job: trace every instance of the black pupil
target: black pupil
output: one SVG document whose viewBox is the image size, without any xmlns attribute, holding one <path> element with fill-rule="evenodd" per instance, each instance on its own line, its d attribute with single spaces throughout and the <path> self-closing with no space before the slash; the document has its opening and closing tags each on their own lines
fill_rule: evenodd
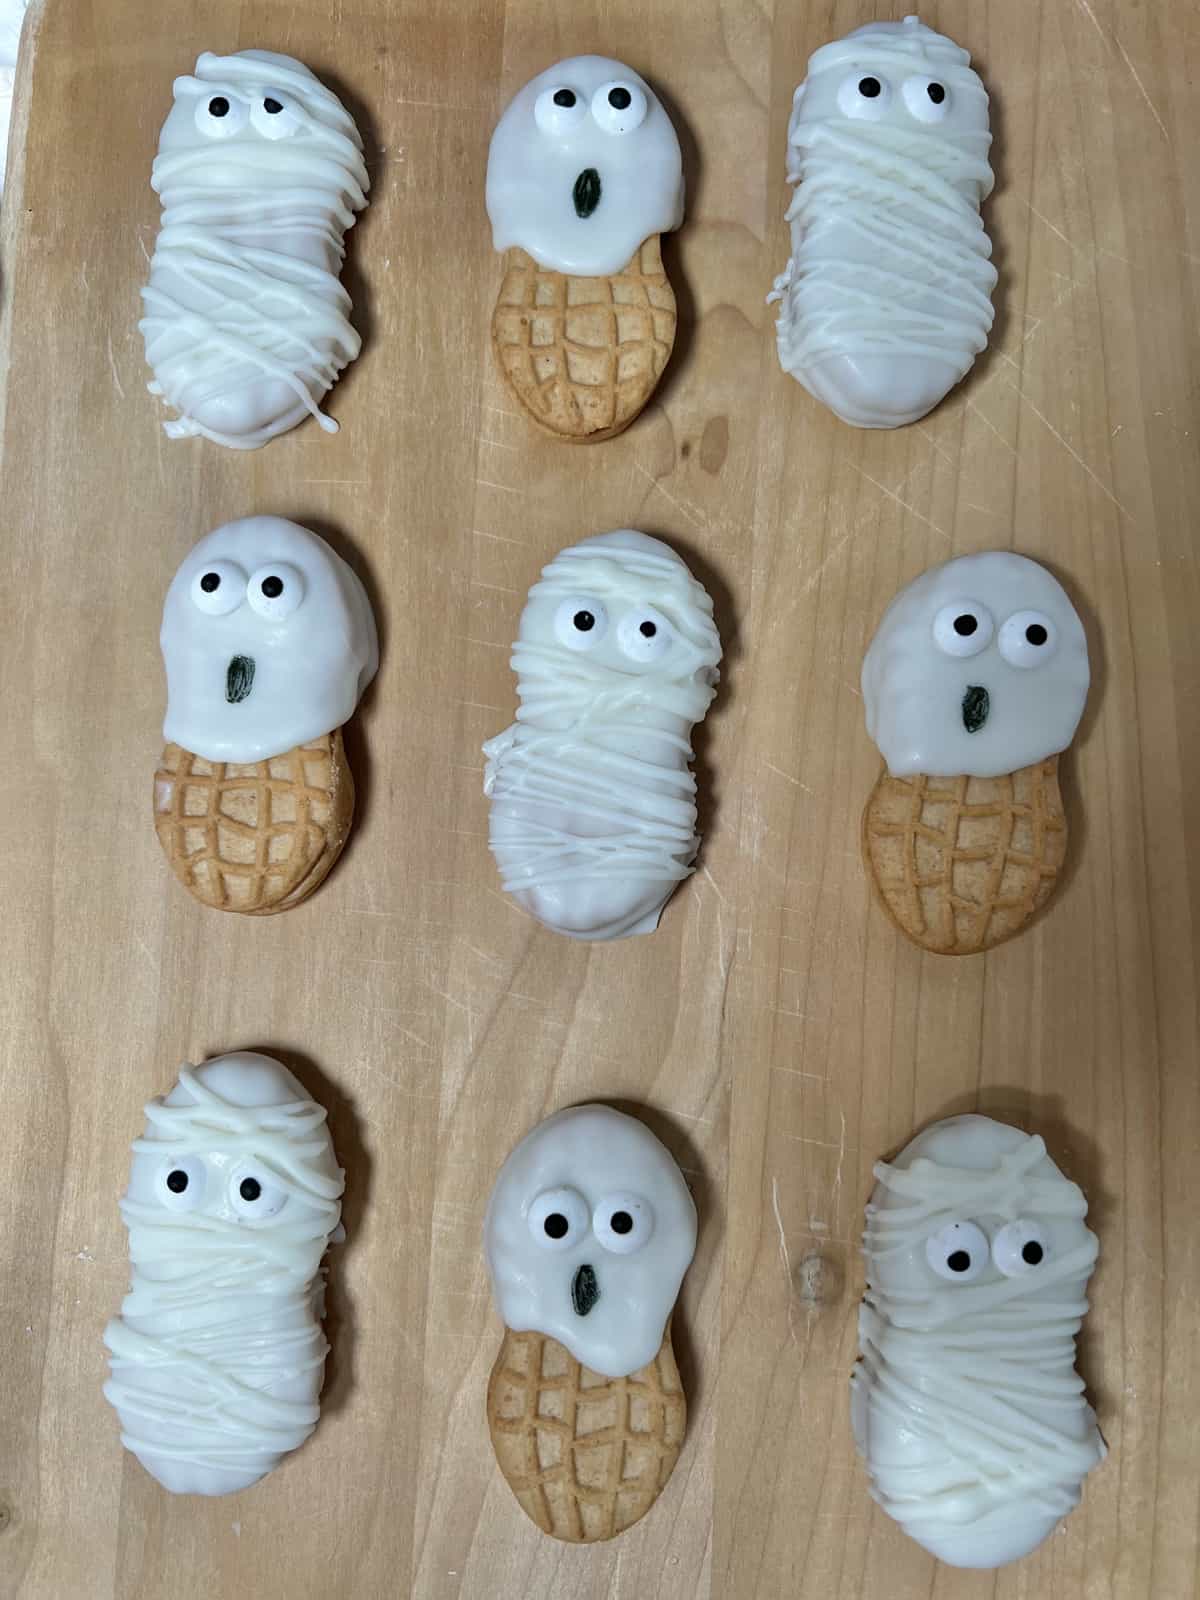
<svg viewBox="0 0 1200 1600">
<path fill-rule="evenodd" d="M 1027 1264 L 1033 1266 L 1040 1264 L 1043 1259 L 1044 1253 L 1042 1245 L 1036 1241 L 1031 1240 L 1025 1243 L 1021 1252 L 1023 1261 Z"/>
<path fill-rule="evenodd" d="M 971 1264 L 971 1258 L 967 1251 L 960 1249 L 952 1252 L 947 1259 L 947 1265 L 952 1272 L 959 1273 L 967 1271 Z"/>
<path fill-rule="evenodd" d="M 945 100 L 946 92 L 944 86 L 936 82 L 931 82 L 927 87 L 927 93 L 929 98 L 932 103 L 940 105 Z"/>
<path fill-rule="evenodd" d="M 279 597 L 283 591 L 284 586 L 282 581 L 279 577 L 272 575 L 264 579 L 261 584 L 261 590 L 264 596 L 271 599 Z"/>
<path fill-rule="evenodd" d="M 613 1232 L 619 1235 L 629 1234 L 633 1228 L 633 1220 L 629 1213 L 623 1210 L 618 1210 L 611 1216 L 610 1225 Z"/>
<path fill-rule="evenodd" d="M 1047 630 L 1043 625 L 1034 623 L 1028 626 L 1025 632 L 1025 637 L 1030 644 L 1036 646 L 1044 645 L 1047 639 Z"/>
<path fill-rule="evenodd" d="M 548 1215 L 543 1222 L 544 1230 L 547 1236 L 556 1240 L 563 1238 L 566 1234 L 569 1226 L 567 1218 L 563 1214 L 555 1212 Z"/>
<path fill-rule="evenodd" d="M 621 110 L 627 109 L 631 103 L 631 96 L 628 90 L 622 87 L 615 87 L 609 91 L 608 98 L 609 103 L 614 109 Z"/>
<path fill-rule="evenodd" d="M 204 574 L 200 581 L 200 586 L 203 592 L 210 594 L 215 592 L 219 588 L 221 580 L 218 573 L 211 571 Z"/>
<path fill-rule="evenodd" d="M 859 92 L 863 97 L 872 99 L 878 97 L 881 92 L 881 85 L 877 78 L 869 76 L 861 79 L 858 86 Z"/>
<path fill-rule="evenodd" d="M 211 116 L 218 118 L 224 118 L 228 113 L 230 108 L 228 100 L 222 96 L 217 96 L 210 100 L 208 108 Z"/>
<path fill-rule="evenodd" d="M 266 112 L 273 115 L 282 111 L 283 107 L 279 101 L 271 97 L 264 98 L 263 106 Z"/>
<path fill-rule="evenodd" d="M 175 1169 L 167 1174 L 166 1182 L 168 1189 L 175 1194 L 181 1194 L 186 1191 L 189 1181 L 187 1173 L 180 1169 Z"/>
<path fill-rule="evenodd" d="M 645 638 L 650 639 L 656 636 L 657 630 L 656 624 L 648 620 L 640 624 L 639 631 Z"/>
<path fill-rule="evenodd" d="M 574 106 L 576 102 L 576 96 L 572 90 L 564 88 L 556 91 L 553 97 L 554 104 L 563 108 L 570 108 Z"/>
<path fill-rule="evenodd" d="M 957 634 L 963 637 L 970 637 L 978 629 L 978 620 L 973 614 L 965 613 L 956 617 L 953 624 L 954 630 Z"/>
<path fill-rule="evenodd" d="M 239 1185 L 239 1192 L 244 1201 L 253 1202 L 260 1198 L 261 1192 L 261 1183 L 253 1177 L 245 1177 Z"/>
<path fill-rule="evenodd" d="M 592 630 L 595 624 L 595 616 L 587 610 L 581 610 L 574 615 L 573 621 L 576 629 L 582 632 L 587 632 Z"/>
</svg>

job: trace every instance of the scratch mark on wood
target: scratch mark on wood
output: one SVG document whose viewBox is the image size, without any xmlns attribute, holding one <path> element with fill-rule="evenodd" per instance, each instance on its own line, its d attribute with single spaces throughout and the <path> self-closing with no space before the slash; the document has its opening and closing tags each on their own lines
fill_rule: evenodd
<svg viewBox="0 0 1200 1600">
<path fill-rule="evenodd" d="M 523 546 L 524 542 L 510 537 L 487 531 L 473 528 L 472 532 L 475 536 L 497 542 L 502 542 L 518 546 Z"/>
<path fill-rule="evenodd" d="M 117 394 L 123 401 L 125 398 L 125 392 L 121 383 L 115 359 L 111 331 L 107 337 L 107 352 L 110 369 Z"/>
<path fill-rule="evenodd" d="M 855 464 L 854 470 L 887 497 L 936 532 L 949 543 L 951 537 L 944 530 L 897 493 L 879 482 Z"/>
<path fill-rule="evenodd" d="M 638 462 L 634 465 L 642 475 L 663 494 L 665 498 L 691 522 L 694 526 L 703 531 L 709 532 L 707 525 L 700 519 L 682 502 L 669 491 L 661 479 L 657 478 Z"/>
<path fill-rule="evenodd" d="M 792 1275 L 789 1250 L 779 1202 L 777 1177 L 773 1174 L 771 1179 L 772 1189 L 772 1205 L 778 1231 L 780 1256 L 785 1275 L 785 1283 L 787 1295 L 787 1307 L 789 1334 L 793 1344 L 798 1343 L 794 1322 L 794 1311 L 792 1289 Z"/>
<path fill-rule="evenodd" d="M 1013 445 L 982 411 L 969 396 L 966 401 L 966 408 L 983 423 L 1015 458 L 1019 454 Z M 983 509 L 978 506 L 974 509 Z"/>
<path fill-rule="evenodd" d="M 1146 89 L 1133 63 L 1119 39 L 1115 39 L 1116 47 L 1131 75 L 1146 105 L 1150 111 L 1166 143 L 1170 146 L 1170 138 L 1164 122 Z"/>
<path fill-rule="evenodd" d="M 1020 388 L 1017 384 L 1009 382 L 1008 384 L 1071 457 L 1076 462 L 1107 498 L 1122 514 L 1136 531 L 1140 531 L 1136 522 L 1130 513 L 1094 470 Z"/>
<path fill-rule="evenodd" d="M 770 771 L 785 779 L 789 783 L 799 788 L 809 795 L 814 793 L 811 787 L 803 783 L 798 779 L 772 763 L 764 762 L 765 767 Z"/>
</svg>

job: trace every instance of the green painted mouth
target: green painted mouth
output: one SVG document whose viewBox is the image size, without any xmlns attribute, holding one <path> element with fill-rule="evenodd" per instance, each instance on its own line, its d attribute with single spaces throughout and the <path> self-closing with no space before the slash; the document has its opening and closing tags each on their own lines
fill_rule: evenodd
<svg viewBox="0 0 1200 1600">
<path fill-rule="evenodd" d="M 254 659 L 240 654 L 232 657 L 227 668 L 225 697 L 228 703 L 237 704 L 245 700 L 251 693 L 256 669 Z"/>
<path fill-rule="evenodd" d="M 601 201 L 601 182 L 599 172 L 593 168 L 587 168 L 580 172 L 573 187 L 573 199 L 576 215 L 581 219 L 586 219 L 592 216 Z"/>
<path fill-rule="evenodd" d="M 584 1264 L 579 1267 L 572 1280 L 571 1287 L 572 1304 L 577 1316 L 585 1317 L 598 1301 L 600 1292 L 595 1271 L 590 1265 Z"/>
<path fill-rule="evenodd" d="M 988 691 L 984 686 L 968 686 L 963 698 L 961 710 L 963 724 L 968 734 L 973 734 L 982 728 L 988 717 L 990 709 L 990 697 Z"/>
</svg>

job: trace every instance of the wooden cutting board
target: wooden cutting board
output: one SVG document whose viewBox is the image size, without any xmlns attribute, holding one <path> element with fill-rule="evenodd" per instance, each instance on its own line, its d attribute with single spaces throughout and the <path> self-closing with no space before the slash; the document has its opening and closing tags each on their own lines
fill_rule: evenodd
<svg viewBox="0 0 1200 1600">
<path fill-rule="evenodd" d="M 8 357 L 2 440 L 0 1075 L 0 1592 L 27 1600 L 240 1596 L 687 1597 L 1184 1597 L 1196 1587 L 1200 1385 L 1200 971 L 1200 599 L 1196 309 L 1200 278 L 1200 40 L 1192 5 L 939 2 L 924 17 L 969 46 L 994 97 L 998 190 L 986 210 L 1001 275 L 994 342 L 967 383 L 922 424 L 883 434 L 849 430 L 779 372 L 766 293 L 786 258 L 784 140 L 792 91 L 816 45 L 901 4 L 646 0 L 196 0 L 48 0 L 19 88 L 28 141 L 13 161 L 0 250 Z M 941 1570 L 872 1506 L 849 1436 L 846 1393 L 862 1274 L 856 1246 L 873 1163 L 933 1117 L 977 1108 L 1037 1130 L 1089 1195 L 1103 1250 L 1080 1360 L 1112 1452 L 1062 1532 L 999 1578 Z M 331 1358 L 319 1433 L 265 1483 L 230 1501 L 171 1500 L 119 1446 L 99 1334 L 127 1285 L 126 1239 L 116 1209 L 144 1099 L 170 1085 L 179 1063 L 238 1046 L 276 1051 L 327 1106 L 346 1177 L 346 1244 L 331 1254 Z M 500 1339 L 480 1252 L 481 1213 L 496 1169 L 517 1137 L 552 1108 L 592 1097 L 634 1109 L 664 1138 L 694 1185 L 702 1232 L 675 1324 L 691 1419 L 681 1463 L 655 1512 L 612 1546 L 573 1551 L 543 1540 L 519 1512 L 492 1462 L 484 1420 L 485 1380 Z M 479 744 L 512 718 L 508 648 L 525 591 L 552 552 L 588 533 L 625 524 L 671 539 L 714 594 L 727 657 L 720 697 L 698 739 L 705 852 L 653 937 L 594 949 L 541 932 L 503 898 L 487 850 Z M 1026 935 L 983 959 L 922 957 L 871 902 L 858 852 L 858 818 L 877 771 L 857 687 L 864 644 L 897 587 L 949 553 L 1012 545 L 1052 565 L 1079 597 L 1096 666 L 1091 702 L 1067 774 L 1073 866 L 1053 909 Z M 159 209 L 147 180 L 173 81 L 200 52 L 255 46 L 296 54 L 342 93 L 362 127 L 374 185 L 346 273 L 366 349 L 331 398 L 337 437 L 308 424 L 252 455 L 163 437 L 135 326 Z M 368 582 L 383 632 L 383 666 L 353 735 L 360 822 L 343 864 L 312 902 L 278 919 L 239 921 L 191 904 L 162 862 L 149 814 L 164 695 L 156 632 L 165 585 L 188 547 L 215 524 L 258 510 L 298 518 L 348 553 Z M 690 211 L 666 258 L 683 310 L 678 348 L 657 400 L 626 436 L 591 449 L 557 446 L 524 423 L 490 366 L 487 325 L 499 278 L 482 201 L 488 136 L 510 93 L 553 59 L 589 50 L 624 56 L 663 90 L 684 142 Z"/>
</svg>

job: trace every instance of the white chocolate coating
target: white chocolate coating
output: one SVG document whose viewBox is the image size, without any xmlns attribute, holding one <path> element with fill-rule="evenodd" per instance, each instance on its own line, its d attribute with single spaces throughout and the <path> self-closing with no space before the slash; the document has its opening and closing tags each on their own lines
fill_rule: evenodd
<svg viewBox="0 0 1200 1600">
<path fill-rule="evenodd" d="M 202 539 L 185 558 L 166 593 L 160 639 L 169 691 L 163 737 L 212 762 L 261 762 L 347 723 L 378 665 L 378 648 L 374 618 L 362 583 L 349 566 L 317 535 L 285 519 L 262 515 L 227 523 Z M 261 585 L 273 577 L 282 593 L 269 600 Z M 200 585 L 214 577 L 220 581 L 209 596 Z"/>
<path fill-rule="evenodd" d="M 690 734 L 714 696 L 721 651 L 710 598 L 672 549 L 638 531 L 623 530 L 592 537 L 558 554 L 529 594 L 511 661 L 521 702 L 514 725 L 484 745 L 491 845 L 507 891 L 546 927 L 578 938 L 606 939 L 653 931 L 674 885 L 690 874 L 698 845 Z M 597 624 L 584 638 L 572 637 L 570 619 L 579 611 L 596 614 Z"/>
<path fill-rule="evenodd" d="M 859 1318 L 860 1359 L 852 1376 L 852 1421 L 876 1501 L 922 1546 L 950 1566 L 991 1569 L 1029 1554 L 1079 1501 L 1083 1479 L 1107 1452 L 1074 1366 L 1076 1337 L 1087 1309 L 1086 1287 L 1098 1253 L 1098 1241 L 1085 1225 L 1086 1199 L 1047 1156 L 1042 1139 L 980 1115 L 951 1118 L 924 1131 L 891 1164 L 877 1163 L 864 1240 L 868 1283 Z M 1028 1266 L 1004 1245 L 1013 1238 L 1035 1238 L 1040 1259 Z M 974 1231 L 981 1248 L 965 1268 L 958 1235 Z M 948 1264 L 951 1250 L 960 1251 L 955 1269 L 934 1270 L 933 1260 Z"/>
<path fill-rule="evenodd" d="M 503 113 L 491 140 L 486 181 L 486 202 L 497 252 L 520 246 L 544 268 L 585 276 L 613 275 L 626 265 L 645 238 L 678 228 L 683 218 L 684 190 L 680 149 L 676 132 L 658 98 L 639 75 L 618 61 L 594 55 L 563 60 L 525 84 Z M 600 202 L 585 216 L 575 200 L 577 182 L 585 171 L 596 175 Z M 628 105 L 618 112 L 606 98 L 612 89 Z M 555 92 L 574 97 L 571 107 L 554 106 Z"/>
<path fill-rule="evenodd" d="M 993 318 L 990 296 L 997 280 L 978 207 L 992 188 L 988 97 L 966 51 L 910 16 L 901 23 L 872 23 L 813 53 L 805 82 L 796 91 L 788 135 L 788 180 L 797 187 L 786 216 L 791 226 L 791 256 L 769 299 L 782 301 L 777 333 L 781 366 L 842 419 L 859 427 L 895 427 L 925 416 L 966 373 L 988 340 Z M 879 86 L 872 99 L 858 92 L 862 81 Z"/>
<path fill-rule="evenodd" d="M 103 1391 L 120 1416 L 122 1443 L 165 1488 L 176 1493 L 222 1495 L 249 1487 L 301 1444 L 316 1427 L 327 1344 L 321 1329 L 324 1292 L 323 1253 L 339 1225 L 343 1181 L 325 1124 L 327 1116 L 286 1068 L 269 1057 L 243 1051 L 183 1070 L 171 1093 L 146 1105 L 147 1132 L 134 1142 L 129 1185 L 120 1207 L 129 1232 L 132 1275 L 120 1314 L 104 1330 L 112 1374 Z"/>
<path fill-rule="evenodd" d="M 507 1327 L 516 1332 L 535 1331 L 558 1340 L 584 1365 L 608 1377 L 624 1377 L 654 1360 L 696 1244 L 697 1224 L 694 1202 L 678 1166 L 664 1146 L 640 1121 L 603 1105 L 589 1104 L 560 1111 L 536 1127 L 516 1146 L 503 1165 L 489 1200 L 484 1227 L 485 1253 L 497 1309 Z M 590 1269 L 595 1299 L 579 1299 L 578 1284 Z M 552 1239 L 545 1225 L 558 1217 L 569 1225 L 563 1237 Z M 622 1215 L 634 1225 L 620 1233 Z"/>
<path fill-rule="evenodd" d="M 339 280 L 346 231 L 365 204 L 369 180 L 355 123 L 338 99 L 298 60 L 253 49 L 224 58 L 206 52 L 197 59 L 195 74 L 174 81 L 175 105 L 164 123 L 151 180 L 164 205 L 140 327 L 155 380 L 148 387 L 181 413 L 163 427 L 172 439 L 198 434 L 235 449 L 254 449 L 312 414 L 329 433 L 338 425 L 322 414 L 318 403 L 361 346 L 350 320 L 351 300 Z"/>
<path fill-rule="evenodd" d="M 1061 584 L 1040 564 L 1007 550 L 961 557 L 926 571 L 903 590 L 887 609 L 864 658 L 861 681 L 867 728 L 893 775 L 995 777 L 1044 760 L 1070 745 L 1084 708 L 1090 680 L 1086 639 L 1081 621 Z M 980 702 L 979 689 L 986 692 L 986 718 L 970 732 L 967 695 Z M 972 617 L 975 627 L 966 637 L 954 632 L 955 616 Z M 1042 646 L 1030 646 L 1024 634 L 1028 626 L 1047 635 Z"/>
</svg>

